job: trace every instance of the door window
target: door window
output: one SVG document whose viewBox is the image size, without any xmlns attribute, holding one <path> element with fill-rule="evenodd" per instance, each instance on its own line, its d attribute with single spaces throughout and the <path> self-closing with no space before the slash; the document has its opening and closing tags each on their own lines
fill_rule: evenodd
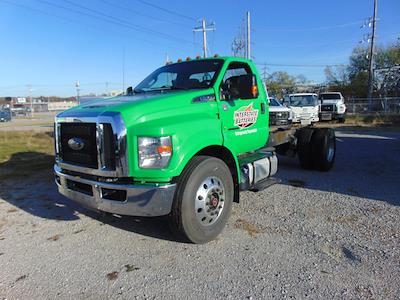
<svg viewBox="0 0 400 300">
<path fill-rule="evenodd" d="M 221 94 L 221 100 L 234 100 L 239 98 L 246 99 L 254 99 L 258 97 L 258 90 L 255 78 L 248 64 L 235 62 L 230 64 L 224 75 L 222 84 L 220 88 Z M 253 93 L 253 88 L 255 89 Z"/>
</svg>

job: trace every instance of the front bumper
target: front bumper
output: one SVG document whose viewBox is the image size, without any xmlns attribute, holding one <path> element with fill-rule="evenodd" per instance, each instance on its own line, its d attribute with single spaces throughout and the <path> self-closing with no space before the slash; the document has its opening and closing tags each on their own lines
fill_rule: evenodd
<svg viewBox="0 0 400 300">
<path fill-rule="evenodd" d="M 124 184 L 109 183 L 94 181 L 63 173 L 59 167 L 55 164 L 54 171 L 59 192 L 68 198 L 92 210 L 101 211 L 122 215 L 139 216 L 162 216 L 170 213 L 173 201 L 176 184 L 159 185 L 155 184 L 150 186 L 146 185 Z M 115 198 L 115 194 L 119 200 L 109 198 Z"/>
<path fill-rule="evenodd" d="M 321 121 L 325 121 L 341 119 L 345 118 L 345 113 L 340 113 L 327 111 L 323 111 L 319 113 L 319 118 Z"/>
</svg>

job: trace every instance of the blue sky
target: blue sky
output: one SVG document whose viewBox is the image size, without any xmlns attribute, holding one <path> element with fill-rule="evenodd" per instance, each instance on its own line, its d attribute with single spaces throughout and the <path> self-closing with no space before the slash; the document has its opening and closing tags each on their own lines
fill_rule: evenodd
<svg viewBox="0 0 400 300">
<path fill-rule="evenodd" d="M 137 84 L 143 77 L 165 62 L 166 52 L 172 60 L 201 54 L 201 35 L 192 33 L 193 27 L 198 25 L 197 20 L 204 17 L 216 23 L 216 31 L 208 34 L 210 54 L 231 55 L 231 44 L 243 21 L 247 10 L 251 11 L 252 25 L 252 53 L 254 61 L 260 63 L 294 65 L 326 65 L 347 63 L 349 54 L 367 32 L 368 28 L 360 29 L 363 20 L 372 15 L 373 0 L 346 0 L 324 1 L 319 0 L 239 1 L 126 0 L 0 0 L 0 96 L 23 96 L 28 94 L 28 84 L 32 85 L 33 95 L 75 95 L 74 83 L 79 79 L 82 94 L 93 92 L 98 93 L 104 92 L 108 86 L 109 90 L 122 88 L 122 60 L 125 51 L 125 86 Z M 400 34 L 400 0 L 379 0 L 378 44 L 384 44 L 396 41 Z M 283 69 L 293 75 L 304 74 L 307 78 L 316 82 L 323 82 L 325 78 L 322 66 L 311 67 L 268 66 L 268 73 Z"/>
</svg>

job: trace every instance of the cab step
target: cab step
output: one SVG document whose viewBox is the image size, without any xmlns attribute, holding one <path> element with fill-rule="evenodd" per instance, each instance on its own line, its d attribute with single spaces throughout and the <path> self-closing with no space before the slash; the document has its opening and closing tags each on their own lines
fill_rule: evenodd
<svg viewBox="0 0 400 300">
<path fill-rule="evenodd" d="M 273 185 L 281 182 L 281 179 L 270 177 L 271 178 L 266 178 L 258 182 L 252 187 L 249 190 L 253 192 L 258 192 L 263 190 Z"/>
</svg>

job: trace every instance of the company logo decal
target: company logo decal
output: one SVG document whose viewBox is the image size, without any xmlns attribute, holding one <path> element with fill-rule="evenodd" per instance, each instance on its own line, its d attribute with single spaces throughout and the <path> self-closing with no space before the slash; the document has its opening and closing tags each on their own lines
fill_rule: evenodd
<svg viewBox="0 0 400 300">
<path fill-rule="evenodd" d="M 248 127 L 252 125 L 257 121 L 258 115 L 258 111 L 257 109 L 253 109 L 253 103 L 252 103 L 247 106 L 244 106 L 240 108 L 234 112 L 234 124 L 235 126 L 239 126 L 241 129 L 244 128 Z"/>
<path fill-rule="evenodd" d="M 85 144 L 84 140 L 83 140 L 79 138 L 72 138 L 68 140 L 68 145 L 72 150 L 77 151 L 82 150 L 84 148 Z"/>
</svg>

